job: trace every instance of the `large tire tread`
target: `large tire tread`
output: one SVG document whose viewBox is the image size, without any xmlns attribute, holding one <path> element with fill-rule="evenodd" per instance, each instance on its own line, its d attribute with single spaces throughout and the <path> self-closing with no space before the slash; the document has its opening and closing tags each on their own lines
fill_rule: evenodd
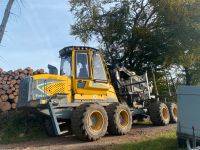
<svg viewBox="0 0 200 150">
<path fill-rule="evenodd" d="M 130 111 L 127 105 L 118 103 L 113 103 L 106 107 L 106 109 L 108 116 L 109 123 L 108 124 L 108 130 L 109 134 L 114 135 L 124 135 L 128 133 L 131 129 L 132 125 L 132 116 Z M 116 117 L 118 116 L 116 116 L 119 110 L 122 109 L 122 108 L 127 110 L 130 116 L 129 117 L 129 123 L 127 128 L 125 129 L 120 128 L 116 121 Z"/>
<path fill-rule="evenodd" d="M 159 102 L 153 102 L 155 103 L 151 103 L 149 107 L 149 111 L 148 109 L 149 113 L 151 122 L 155 125 L 159 126 L 163 126 L 169 124 L 170 118 L 169 111 L 166 105 L 166 104 Z M 168 117 L 169 115 L 168 119 L 164 119 L 162 116 L 161 111 L 162 108 L 164 108 L 168 110 Z"/>
<path fill-rule="evenodd" d="M 177 123 L 177 114 L 174 114 L 173 111 L 174 108 L 177 109 L 177 105 L 174 103 L 169 102 L 166 104 L 169 110 L 170 118 L 170 123 Z"/>
<path fill-rule="evenodd" d="M 89 141 L 94 141 L 98 140 L 105 135 L 105 134 L 107 130 L 108 120 L 107 115 L 105 109 L 101 106 L 97 104 L 93 103 L 85 103 L 87 104 L 83 104 L 76 108 L 73 112 L 71 122 L 71 127 L 74 135 L 75 134 L 80 140 Z M 99 134 L 97 135 L 93 135 L 88 132 L 87 132 L 85 124 L 88 121 L 84 119 L 87 114 L 87 111 L 92 109 L 97 110 L 95 109 L 99 109 L 104 115 L 105 122 L 103 131 Z"/>
</svg>

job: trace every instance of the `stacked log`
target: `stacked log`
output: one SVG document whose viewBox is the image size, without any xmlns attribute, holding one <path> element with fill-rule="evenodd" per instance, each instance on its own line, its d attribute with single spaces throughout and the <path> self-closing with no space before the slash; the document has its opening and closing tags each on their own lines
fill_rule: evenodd
<svg viewBox="0 0 200 150">
<path fill-rule="evenodd" d="M 29 67 L 28 67 L 24 69 L 18 69 L 14 71 L 11 70 L 6 72 L 7 71 L 2 71 L 4 70 L 0 68 L 0 110 L 3 111 L 7 111 L 12 109 L 16 109 L 17 104 L 18 100 L 19 88 L 20 81 L 26 76 L 30 76 L 38 74 L 43 74 L 44 72 L 44 70 L 43 69 L 39 69 L 35 71 Z"/>
</svg>

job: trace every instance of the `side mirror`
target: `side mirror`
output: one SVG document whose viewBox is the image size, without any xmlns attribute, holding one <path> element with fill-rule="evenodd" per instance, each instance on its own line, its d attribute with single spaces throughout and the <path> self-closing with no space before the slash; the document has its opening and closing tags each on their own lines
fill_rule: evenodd
<svg viewBox="0 0 200 150">
<path fill-rule="evenodd" d="M 52 74 L 57 75 L 58 73 L 58 69 L 56 67 L 49 64 L 48 63 L 49 74 Z"/>
</svg>

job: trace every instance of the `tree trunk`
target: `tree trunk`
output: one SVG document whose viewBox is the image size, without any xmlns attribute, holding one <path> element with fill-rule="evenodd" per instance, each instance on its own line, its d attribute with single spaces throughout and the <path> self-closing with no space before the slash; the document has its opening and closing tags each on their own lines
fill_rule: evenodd
<svg viewBox="0 0 200 150">
<path fill-rule="evenodd" d="M 189 72 L 189 68 L 185 67 L 184 70 L 185 68 L 185 73 L 186 81 L 186 85 L 191 85 L 191 80 L 192 78 L 190 73 Z"/>
<path fill-rule="evenodd" d="M 1 41 L 2 41 L 6 26 L 6 24 L 7 24 L 10 13 L 10 11 L 12 7 L 14 0 L 9 0 L 6 7 L 3 18 L 2 22 L 0 26 L 0 43 L 1 45 Z"/>
</svg>

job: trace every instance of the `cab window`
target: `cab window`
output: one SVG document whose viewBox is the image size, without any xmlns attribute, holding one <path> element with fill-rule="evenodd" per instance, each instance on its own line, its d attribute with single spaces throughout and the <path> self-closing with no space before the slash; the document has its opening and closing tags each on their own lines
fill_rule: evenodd
<svg viewBox="0 0 200 150">
<path fill-rule="evenodd" d="M 93 65 L 94 71 L 93 69 L 94 73 L 94 79 L 97 80 L 103 81 L 107 81 L 107 78 L 104 66 L 102 61 L 101 56 L 99 53 L 94 53 L 93 56 Z"/>
<path fill-rule="evenodd" d="M 79 78 L 84 79 L 88 79 L 89 77 L 89 66 L 88 59 L 88 55 L 87 53 L 83 53 L 77 52 L 76 55 L 76 77 Z"/>
<path fill-rule="evenodd" d="M 71 57 L 71 53 L 70 55 L 66 55 L 66 56 L 61 58 L 61 65 L 60 74 L 63 75 L 67 76 L 71 76 L 71 68 L 72 70 L 71 64 L 71 60 L 72 62 Z"/>
</svg>

